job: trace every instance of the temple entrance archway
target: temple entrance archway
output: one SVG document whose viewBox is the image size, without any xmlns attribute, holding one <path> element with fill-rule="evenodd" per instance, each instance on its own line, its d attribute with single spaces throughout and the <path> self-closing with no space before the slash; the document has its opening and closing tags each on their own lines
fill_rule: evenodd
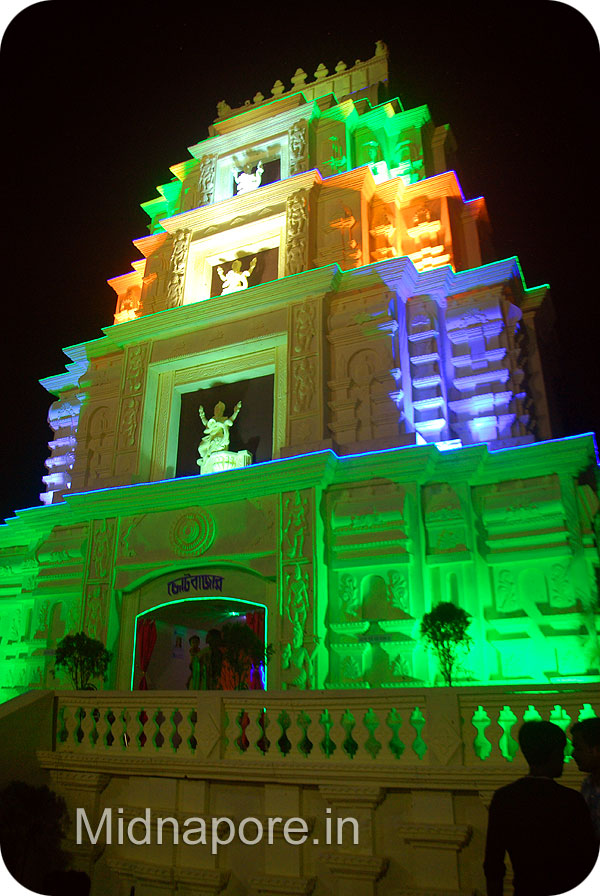
<svg viewBox="0 0 600 896">
<path fill-rule="evenodd" d="M 190 648 L 204 649 L 207 644 L 206 636 L 213 629 L 221 630 L 228 623 L 247 625 L 266 643 L 277 643 L 279 636 L 279 616 L 277 612 L 276 585 L 274 578 L 236 566 L 206 564 L 200 567 L 178 567 L 154 576 L 146 574 L 121 592 L 121 610 L 116 684 L 119 689 L 147 689 L 177 690 L 186 688 L 190 674 Z M 266 674 L 257 670 L 248 686 L 261 687 Z M 140 639 L 145 641 L 142 662 Z M 227 681 L 222 681 L 217 686 L 227 688 Z M 190 644 L 190 638 L 198 638 L 195 643 Z M 154 630 L 146 637 L 148 627 Z M 144 662 L 146 674 L 142 676 Z"/>
</svg>

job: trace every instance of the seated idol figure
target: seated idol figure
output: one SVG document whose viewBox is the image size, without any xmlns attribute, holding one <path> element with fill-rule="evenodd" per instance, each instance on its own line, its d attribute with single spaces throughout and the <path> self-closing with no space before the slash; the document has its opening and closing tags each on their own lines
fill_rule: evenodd
<svg viewBox="0 0 600 896">
<path fill-rule="evenodd" d="M 200 467 L 208 457 L 218 452 L 227 451 L 230 440 L 230 429 L 238 415 L 242 405 L 241 400 L 236 404 L 233 413 L 230 417 L 224 416 L 225 406 L 220 400 L 214 407 L 214 416 L 208 420 L 205 415 L 203 406 L 199 407 L 198 413 L 205 427 L 204 436 L 198 448 L 201 457 L 196 462 Z"/>
</svg>

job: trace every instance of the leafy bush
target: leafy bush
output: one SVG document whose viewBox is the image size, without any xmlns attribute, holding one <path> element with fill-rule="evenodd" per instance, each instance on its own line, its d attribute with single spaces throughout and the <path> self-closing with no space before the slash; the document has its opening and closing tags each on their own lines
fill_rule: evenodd
<svg viewBox="0 0 600 896">
<path fill-rule="evenodd" d="M 473 640 L 467 631 L 473 617 L 463 609 L 450 602 L 440 602 L 428 613 L 423 616 L 420 627 L 420 634 L 426 645 L 437 657 L 443 678 L 447 686 L 452 686 L 453 672 L 459 666 L 462 659 L 472 647 Z"/>
<path fill-rule="evenodd" d="M 103 677 L 106 671 L 112 655 L 99 640 L 91 638 L 82 631 L 74 635 L 67 635 L 59 642 L 56 649 L 55 668 L 65 667 L 75 689 L 94 689 L 91 680 L 96 677 Z"/>
</svg>

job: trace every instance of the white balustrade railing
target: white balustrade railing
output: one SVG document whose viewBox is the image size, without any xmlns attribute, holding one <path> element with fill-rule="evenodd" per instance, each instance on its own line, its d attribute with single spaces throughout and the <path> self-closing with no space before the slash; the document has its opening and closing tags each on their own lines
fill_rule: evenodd
<svg viewBox="0 0 600 896">
<path fill-rule="evenodd" d="M 145 756 L 167 760 L 171 757 L 212 762 L 243 759 L 252 763 L 300 761 L 337 764 L 370 763 L 434 766 L 475 766 L 521 762 L 516 735 L 523 720 L 538 718 L 553 720 L 567 731 L 582 716 L 600 714 L 600 689 L 595 685 L 560 685 L 535 688 L 481 687 L 354 691 L 218 691 L 206 692 L 140 691 L 56 692 L 55 750 L 118 757 Z"/>
</svg>

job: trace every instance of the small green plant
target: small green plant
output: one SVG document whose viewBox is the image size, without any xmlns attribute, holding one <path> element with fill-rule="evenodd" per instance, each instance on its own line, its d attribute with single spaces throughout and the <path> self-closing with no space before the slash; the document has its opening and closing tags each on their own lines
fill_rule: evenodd
<svg viewBox="0 0 600 896">
<path fill-rule="evenodd" d="M 440 602 L 428 613 L 423 616 L 420 627 L 420 634 L 427 648 L 435 654 L 438 660 L 442 676 L 446 685 L 451 688 L 455 669 L 459 666 L 462 659 L 472 647 L 473 640 L 467 631 L 473 617 L 463 609 L 450 602 Z"/>
<path fill-rule="evenodd" d="M 55 660 L 55 668 L 64 667 L 75 689 L 94 689 L 94 685 L 90 684 L 93 678 L 104 676 L 112 655 L 99 640 L 91 638 L 82 631 L 74 635 L 67 635 L 57 644 Z"/>
</svg>

